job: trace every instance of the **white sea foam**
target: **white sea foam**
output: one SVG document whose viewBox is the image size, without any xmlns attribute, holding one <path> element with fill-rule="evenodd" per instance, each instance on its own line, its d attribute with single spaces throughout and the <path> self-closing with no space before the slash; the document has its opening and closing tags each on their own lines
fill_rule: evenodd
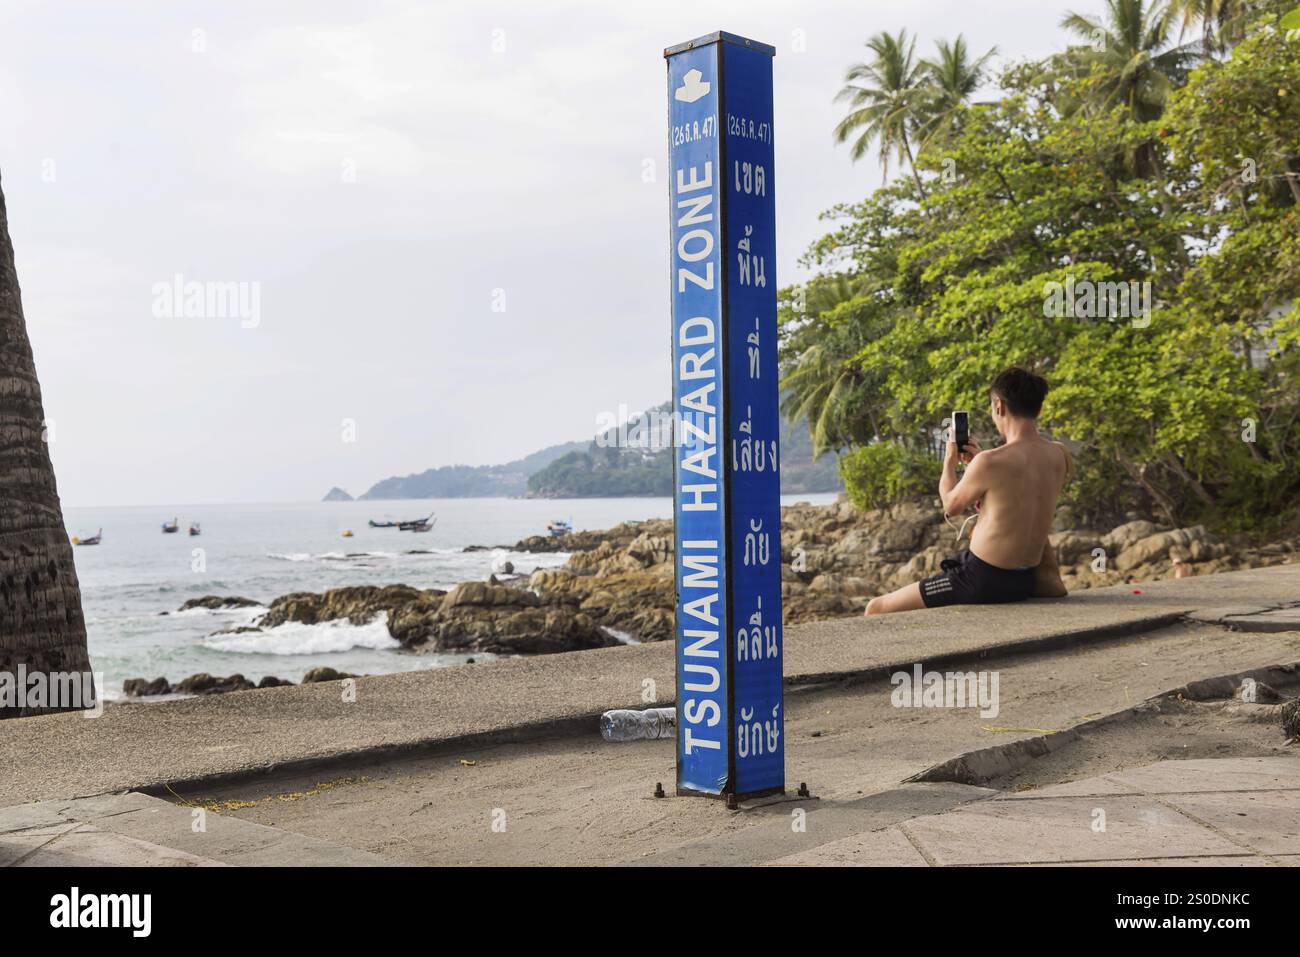
<svg viewBox="0 0 1300 957">
<path fill-rule="evenodd" d="M 267 552 L 266 557 L 276 560 L 294 562 L 349 562 L 361 559 L 374 558 L 394 559 L 405 557 L 407 553 L 400 553 L 379 550 L 351 552 L 331 551 L 316 553 L 301 552 L 283 553 Z M 448 550 L 449 553 L 458 550 Z"/>
<path fill-rule="evenodd" d="M 363 649 L 392 650 L 400 647 L 400 643 L 389 634 L 385 616 L 380 616 L 366 625 L 353 625 L 345 620 L 333 621 L 312 625 L 290 622 L 263 631 L 229 635 L 214 635 L 204 640 L 202 644 L 212 650 L 237 653 L 283 655 L 302 655 L 343 652 L 359 648 Z"/>
<path fill-rule="evenodd" d="M 224 607 L 215 609 L 198 606 L 171 612 L 171 617 L 196 617 L 219 616 L 226 618 L 234 617 L 248 620 L 249 623 L 267 611 L 266 606 L 256 606 Z"/>
</svg>

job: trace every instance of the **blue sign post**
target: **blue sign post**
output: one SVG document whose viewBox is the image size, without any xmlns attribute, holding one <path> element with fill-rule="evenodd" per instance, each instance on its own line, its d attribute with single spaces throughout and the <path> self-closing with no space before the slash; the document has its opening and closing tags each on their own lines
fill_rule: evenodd
<svg viewBox="0 0 1300 957">
<path fill-rule="evenodd" d="M 780 533 L 772 68 L 774 48 L 727 33 L 716 33 L 665 50 L 668 70 L 670 189 L 675 492 L 676 666 L 678 722 L 677 792 L 739 798 L 784 792 Z"/>
</svg>

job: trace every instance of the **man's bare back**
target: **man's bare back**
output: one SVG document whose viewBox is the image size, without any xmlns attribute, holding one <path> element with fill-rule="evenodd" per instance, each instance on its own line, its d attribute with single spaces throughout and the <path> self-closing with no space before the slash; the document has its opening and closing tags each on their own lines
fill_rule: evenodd
<svg viewBox="0 0 1300 957">
<path fill-rule="evenodd" d="M 1036 434 L 977 454 L 971 465 L 978 461 L 982 467 L 985 490 L 970 544 L 970 551 L 984 561 L 1003 569 L 1034 567 L 1039 563 L 1055 512 L 1058 497 L 1067 477 L 1068 453 L 1063 445 Z"/>
</svg>

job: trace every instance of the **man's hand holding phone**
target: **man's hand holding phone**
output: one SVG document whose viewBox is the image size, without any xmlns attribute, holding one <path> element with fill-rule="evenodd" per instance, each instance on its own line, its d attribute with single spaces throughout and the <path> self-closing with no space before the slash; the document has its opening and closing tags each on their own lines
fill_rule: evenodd
<svg viewBox="0 0 1300 957">
<path fill-rule="evenodd" d="M 969 413 L 963 410 L 957 410 L 952 413 L 950 434 L 945 453 L 945 465 L 950 465 L 955 468 L 958 462 L 968 464 L 981 450 L 978 444 L 969 434 Z"/>
<path fill-rule="evenodd" d="M 956 507 L 963 511 L 966 506 L 960 506 L 950 498 L 959 481 L 957 474 L 957 465 L 963 463 L 970 464 L 982 450 L 970 433 L 970 413 L 962 410 L 956 410 L 949 421 L 952 426 L 948 433 L 948 442 L 944 442 L 944 463 L 943 474 L 939 478 L 939 496 L 944 502 L 944 515 L 954 515 L 953 508 Z M 973 500 L 970 505 L 978 506 Z"/>
<path fill-rule="evenodd" d="M 964 448 L 959 450 L 955 440 L 949 440 L 946 445 L 945 464 L 951 464 L 955 465 L 959 462 L 963 464 L 969 464 L 982 449 L 978 442 L 973 438 L 968 437 Z"/>
</svg>

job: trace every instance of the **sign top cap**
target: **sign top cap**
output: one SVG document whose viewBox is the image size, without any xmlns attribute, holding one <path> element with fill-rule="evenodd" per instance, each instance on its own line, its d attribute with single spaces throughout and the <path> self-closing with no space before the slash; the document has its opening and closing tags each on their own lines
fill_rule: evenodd
<svg viewBox="0 0 1300 957">
<path fill-rule="evenodd" d="M 685 42 L 677 44 L 666 48 L 663 54 L 665 58 L 700 47 L 716 43 L 729 43 L 748 48 L 774 57 L 776 53 L 776 47 L 723 31 L 716 31 Z"/>
</svg>

